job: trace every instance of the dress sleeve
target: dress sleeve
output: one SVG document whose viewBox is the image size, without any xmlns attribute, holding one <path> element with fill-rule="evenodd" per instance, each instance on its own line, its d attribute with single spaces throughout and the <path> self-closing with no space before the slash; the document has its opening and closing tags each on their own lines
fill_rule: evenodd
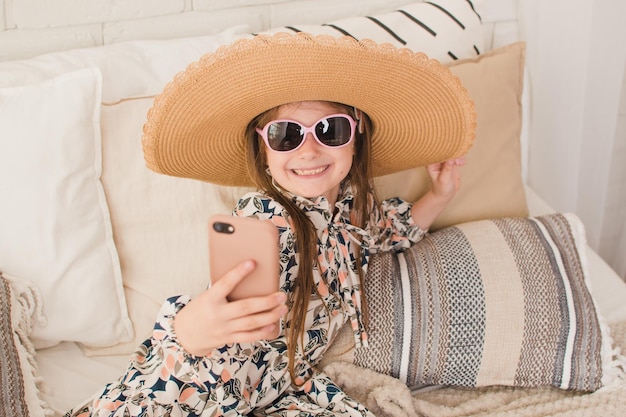
<svg viewBox="0 0 626 417">
<path fill-rule="evenodd" d="M 349 396 L 323 372 L 315 370 L 305 384 L 299 387 L 290 388 L 270 406 L 260 410 L 256 410 L 255 415 L 260 416 L 287 417 L 297 416 L 340 417 L 376 417 L 365 406 Z"/>
<path fill-rule="evenodd" d="M 169 414 L 172 408 L 177 408 L 191 414 L 200 415 L 205 406 L 208 392 L 220 378 L 219 360 L 211 357 L 197 357 L 189 354 L 179 344 L 173 331 L 173 321 L 175 314 L 189 302 L 189 296 L 180 296 L 167 299 L 159 312 L 152 336 L 141 345 L 133 355 L 125 373 L 119 380 L 108 384 L 96 398 L 66 414 L 66 416 L 120 416 L 135 415 L 148 416 Z"/>
<path fill-rule="evenodd" d="M 371 212 L 373 225 L 371 234 L 375 241 L 372 251 L 402 251 L 419 241 L 425 236 L 426 231 L 420 228 L 414 221 L 411 214 L 411 210 L 412 204 L 399 198 L 394 198 L 382 201 L 380 207 L 374 204 Z"/>
</svg>

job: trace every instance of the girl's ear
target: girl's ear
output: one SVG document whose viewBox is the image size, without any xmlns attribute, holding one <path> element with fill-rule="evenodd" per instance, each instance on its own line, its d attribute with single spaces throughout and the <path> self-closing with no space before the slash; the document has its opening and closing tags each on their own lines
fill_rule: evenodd
<svg viewBox="0 0 626 417">
<path fill-rule="evenodd" d="M 358 131 L 360 134 L 363 134 L 362 114 L 362 113 L 363 112 L 355 107 L 354 106 L 354 111 L 355 117 L 357 121 L 357 125 Z"/>
</svg>

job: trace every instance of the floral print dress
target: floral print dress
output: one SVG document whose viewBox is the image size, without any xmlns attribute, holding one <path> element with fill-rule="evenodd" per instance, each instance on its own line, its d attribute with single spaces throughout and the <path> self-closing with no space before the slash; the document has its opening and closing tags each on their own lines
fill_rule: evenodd
<svg viewBox="0 0 626 417">
<path fill-rule="evenodd" d="M 324 196 L 311 201 L 284 191 L 306 213 L 317 229 L 319 251 L 314 278 L 320 296 L 313 293 L 308 309 L 303 347 L 296 354 L 296 380 L 292 381 L 288 368 L 288 358 L 284 322 L 278 339 L 251 343 L 236 343 L 217 348 L 207 357 L 198 357 L 188 354 L 177 341 L 173 328 L 173 320 L 177 312 L 189 302 L 190 296 L 179 296 L 168 299 L 161 308 L 151 337 L 142 344 L 134 355 L 124 375 L 118 380 L 107 385 L 99 397 L 70 412 L 66 416 L 237 416 L 244 415 L 297 417 L 312 416 L 373 416 L 364 406 L 349 397 L 323 373 L 315 368 L 332 339 L 346 322 L 350 322 L 357 346 L 367 346 L 367 336 L 361 313 L 361 291 L 357 269 L 358 261 L 365 269 L 371 255 L 377 251 L 402 250 L 422 238 L 425 232 L 415 225 L 410 215 L 411 204 L 398 199 L 385 200 L 379 208 L 370 195 L 371 211 L 369 226 L 364 230 L 352 225 L 350 218 L 353 202 L 351 186 L 343 185 L 336 207 L 330 207 Z M 238 203 L 233 215 L 270 220 L 279 230 L 281 281 L 281 291 L 289 292 L 298 272 L 298 258 L 294 250 L 294 236 L 288 214 L 276 201 L 260 193 L 247 193 Z M 356 259 L 357 245 L 361 246 L 361 259 Z"/>
</svg>

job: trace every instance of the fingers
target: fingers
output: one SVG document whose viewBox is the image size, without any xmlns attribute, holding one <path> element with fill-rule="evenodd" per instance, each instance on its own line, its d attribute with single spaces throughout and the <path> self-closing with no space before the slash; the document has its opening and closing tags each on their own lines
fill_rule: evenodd
<svg viewBox="0 0 626 417">
<path fill-rule="evenodd" d="M 246 342 L 251 342 L 263 339 L 272 339 L 278 336 L 279 332 L 279 324 L 280 318 L 284 316 L 287 312 L 287 307 L 283 304 L 271 310 L 258 313 L 259 314 L 249 315 L 232 321 L 230 327 L 232 331 L 231 338 L 233 342 L 241 343 Z"/>
<path fill-rule="evenodd" d="M 248 317 L 266 311 L 272 310 L 286 302 L 287 296 L 282 292 L 277 292 L 271 295 L 262 297 L 254 297 L 246 299 L 229 302 L 227 297 L 241 280 L 252 271 L 256 266 L 253 260 L 249 260 L 240 264 L 217 281 L 206 293 L 210 293 L 207 299 L 208 306 L 216 303 L 221 305 L 220 315 L 223 315 L 225 319 L 235 319 L 241 317 Z"/>
<path fill-rule="evenodd" d="M 213 284 L 211 286 L 212 298 L 226 299 L 227 296 L 231 293 L 238 283 L 242 281 L 244 277 L 254 270 L 256 266 L 255 262 L 252 260 L 246 260 L 227 273 Z"/>
<path fill-rule="evenodd" d="M 433 164 L 427 166 L 427 170 L 431 179 L 434 183 L 438 182 L 442 182 L 449 181 L 452 175 L 455 171 L 455 163 L 451 160 L 439 163 Z"/>
<path fill-rule="evenodd" d="M 268 296 L 249 298 L 232 302 L 228 302 L 220 307 L 220 311 L 215 311 L 213 306 L 209 305 L 208 308 L 214 311 L 215 322 L 211 331 L 219 334 L 222 344 L 252 342 L 264 339 L 272 339 L 278 336 L 280 318 L 286 314 L 288 309 L 285 304 L 287 296 L 283 293 L 279 292 Z"/>
<path fill-rule="evenodd" d="M 453 160 L 454 164 L 454 165 L 459 166 L 464 166 L 466 162 L 466 158 L 465 157 L 461 157 Z"/>
<path fill-rule="evenodd" d="M 461 167 L 465 165 L 465 157 L 462 157 L 454 159 L 448 160 L 439 163 L 431 164 L 427 166 L 427 170 L 434 182 L 442 176 L 445 176 L 441 179 L 447 180 L 451 179 L 450 175 L 457 175 L 456 167 Z"/>
<path fill-rule="evenodd" d="M 431 164 L 426 167 L 430 170 L 437 171 L 442 169 L 447 166 L 464 166 L 466 161 L 466 160 L 465 156 L 454 159 L 452 159 L 441 162 Z"/>
<path fill-rule="evenodd" d="M 252 331 L 276 322 L 287 313 L 286 296 L 282 291 L 268 296 L 251 298 L 232 302 L 224 306 L 224 314 L 228 315 L 230 322 L 230 330 L 234 333 Z"/>
<path fill-rule="evenodd" d="M 212 301 L 214 288 L 210 288 L 191 301 L 177 313 L 174 323 L 174 330 L 181 345 L 187 352 L 197 356 L 204 356 L 210 353 L 212 349 L 227 344 L 238 342 L 251 342 L 263 339 L 272 339 L 278 336 L 279 329 L 278 324 L 281 317 L 287 313 L 286 295 L 281 292 L 263 297 L 256 297 L 229 303 L 225 298 L 221 298 L 221 305 Z"/>
<path fill-rule="evenodd" d="M 438 196 L 449 199 L 460 189 L 460 174 L 458 168 L 465 165 L 465 157 L 462 157 L 433 164 L 427 166 L 427 170 L 431 180 L 433 193 Z"/>
<path fill-rule="evenodd" d="M 278 292 L 262 297 L 256 297 L 230 302 L 227 297 L 239 282 L 256 267 L 254 261 L 246 261 L 238 265 L 215 282 L 211 287 L 194 298 L 182 309 L 178 312 L 174 320 L 174 330 L 181 345 L 188 352 L 197 356 L 204 356 L 208 354 L 216 347 L 235 342 L 251 342 L 263 339 L 272 339 L 278 336 L 280 318 L 287 313 L 287 297 L 285 293 Z"/>
</svg>

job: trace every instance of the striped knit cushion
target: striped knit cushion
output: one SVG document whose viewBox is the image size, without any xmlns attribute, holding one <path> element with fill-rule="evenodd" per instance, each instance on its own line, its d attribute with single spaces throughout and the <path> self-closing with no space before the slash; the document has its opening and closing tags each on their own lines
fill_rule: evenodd
<svg viewBox="0 0 626 417">
<path fill-rule="evenodd" d="M 42 380 L 38 375 L 38 367 L 36 361 L 34 348 L 29 337 L 36 319 L 40 318 L 39 310 L 42 306 L 38 290 L 31 284 L 23 280 L 4 274 L 0 270 L 0 416 L 29 417 L 44 417 L 54 414 L 41 399 Z"/>
<path fill-rule="evenodd" d="M 445 63 L 459 59 L 475 57 L 483 51 L 483 34 L 480 17 L 475 11 L 471 2 L 466 0 L 433 0 L 435 1 L 413 3 L 393 12 L 378 15 L 346 18 L 321 25 L 294 25 L 275 28 L 262 33 L 291 32 L 306 32 L 314 34 L 327 34 L 333 36 L 350 36 L 360 40 L 366 38 L 382 43 L 390 43 L 398 47 L 403 47 L 422 52 Z"/>
<path fill-rule="evenodd" d="M 593 391 L 602 386 L 602 356 L 611 345 L 603 335 L 593 300 L 587 286 L 584 257 L 585 241 L 583 226 L 573 214 L 552 214 L 535 218 L 507 218 L 473 222 L 438 230 L 401 254 L 384 253 L 373 257 L 369 267 L 366 290 L 370 311 L 369 348 L 347 350 L 332 346 L 327 360 L 348 360 L 357 365 L 398 377 L 411 387 L 446 385 L 470 387 L 497 385 L 522 386 L 551 386 L 563 389 Z"/>
</svg>

